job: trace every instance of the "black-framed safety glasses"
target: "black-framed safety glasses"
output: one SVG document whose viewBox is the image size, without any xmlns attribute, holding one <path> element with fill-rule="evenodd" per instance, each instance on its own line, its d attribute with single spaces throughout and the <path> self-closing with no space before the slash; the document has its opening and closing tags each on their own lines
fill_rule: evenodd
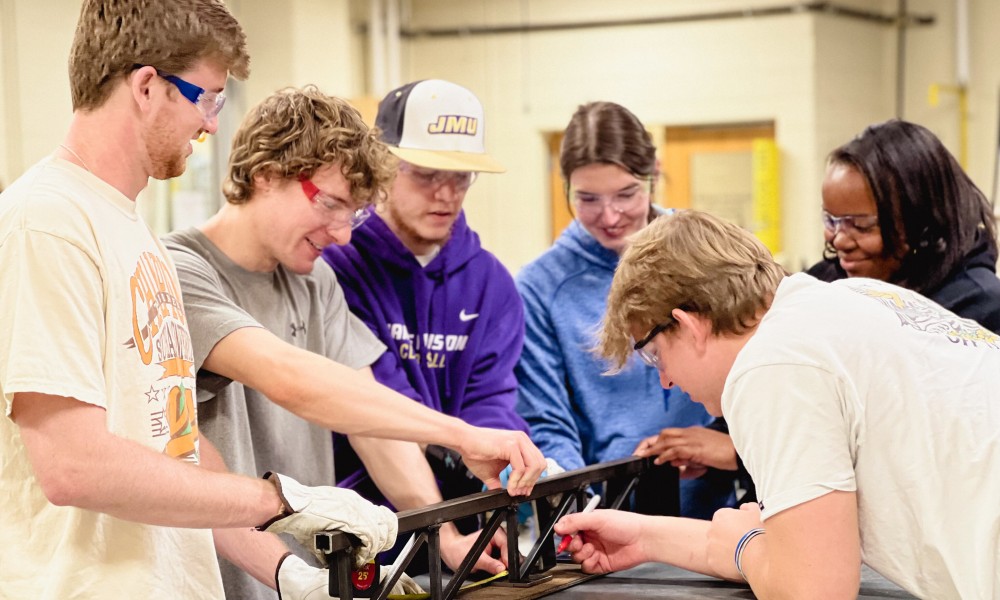
<svg viewBox="0 0 1000 600">
<path fill-rule="evenodd" d="M 633 349 L 647 365 L 658 369 L 661 367 L 658 355 L 654 352 L 646 349 L 645 348 L 657 335 L 665 331 L 677 323 L 672 317 L 668 321 L 655 325 L 644 338 L 634 344 Z"/>
</svg>

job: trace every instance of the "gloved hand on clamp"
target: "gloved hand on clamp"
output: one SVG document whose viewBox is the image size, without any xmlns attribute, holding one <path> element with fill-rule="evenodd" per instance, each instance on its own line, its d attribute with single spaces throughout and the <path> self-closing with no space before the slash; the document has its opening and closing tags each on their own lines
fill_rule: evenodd
<svg viewBox="0 0 1000 600">
<path fill-rule="evenodd" d="M 269 472 L 263 477 L 275 485 L 284 505 L 284 513 L 257 527 L 256 529 L 276 533 L 290 533 L 303 547 L 314 548 L 315 533 L 338 530 L 353 534 L 363 542 L 354 551 L 354 566 L 359 567 L 375 557 L 379 553 L 393 546 L 398 530 L 397 517 L 388 508 L 372 504 L 352 490 L 327 486 L 306 487 L 288 476 Z M 321 553 L 315 550 L 317 558 L 323 558 Z"/>
</svg>

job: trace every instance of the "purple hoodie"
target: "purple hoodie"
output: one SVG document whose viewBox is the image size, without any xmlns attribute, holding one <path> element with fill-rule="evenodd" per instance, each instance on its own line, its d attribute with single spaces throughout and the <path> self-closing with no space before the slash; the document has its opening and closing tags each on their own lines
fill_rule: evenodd
<svg viewBox="0 0 1000 600">
<path fill-rule="evenodd" d="M 520 357 L 524 334 L 523 304 L 510 274 L 492 254 L 482 248 L 477 234 L 468 227 L 463 211 L 453 226 L 451 237 L 425 268 L 376 214 L 353 232 L 351 244 L 344 246 L 329 245 L 323 256 L 332 265 L 352 312 L 362 319 L 389 349 L 371 366 L 377 381 L 436 410 L 459 418 L 473 425 L 529 432 L 525 421 L 516 413 L 517 385 L 513 370 Z M 337 479 L 342 487 L 354 487 L 367 475 L 344 437 L 336 436 Z"/>
</svg>

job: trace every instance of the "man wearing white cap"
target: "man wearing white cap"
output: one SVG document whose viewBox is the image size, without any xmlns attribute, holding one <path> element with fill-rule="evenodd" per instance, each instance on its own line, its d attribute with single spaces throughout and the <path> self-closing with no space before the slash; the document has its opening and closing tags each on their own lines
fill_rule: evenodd
<svg viewBox="0 0 1000 600">
<path fill-rule="evenodd" d="M 323 254 L 335 270 L 350 307 L 390 349 L 371 366 L 378 381 L 423 404 L 475 425 L 528 432 L 526 423 L 515 411 L 517 385 L 513 372 L 523 344 L 523 307 L 510 274 L 492 254 L 481 248 L 477 235 L 468 227 L 462 208 L 466 193 L 480 172 L 499 173 L 505 170 L 485 152 L 483 107 L 474 94 L 460 86 L 443 80 L 425 80 L 408 84 L 389 93 L 380 103 L 376 124 L 391 153 L 399 159 L 398 171 L 387 201 L 353 235 L 350 245 L 328 247 Z M 335 438 L 338 485 L 352 488 L 374 502 L 390 502 L 398 509 L 414 508 L 481 489 L 481 485 L 469 477 L 459 458 L 439 447 L 426 447 L 426 453 L 413 443 L 390 442 L 354 435 Z M 475 538 L 461 535 L 450 523 L 441 528 L 442 556 L 448 567 L 456 568 Z M 494 573 L 504 569 L 503 563 L 484 555 L 476 566 Z"/>
</svg>

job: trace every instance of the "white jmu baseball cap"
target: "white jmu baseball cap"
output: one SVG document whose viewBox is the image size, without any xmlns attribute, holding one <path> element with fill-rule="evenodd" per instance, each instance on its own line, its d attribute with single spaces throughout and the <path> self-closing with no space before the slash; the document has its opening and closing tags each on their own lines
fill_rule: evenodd
<svg viewBox="0 0 1000 600">
<path fill-rule="evenodd" d="M 482 105 L 476 96 L 465 88 L 447 81 L 431 79 L 409 83 L 388 93 L 379 105 L 375 124 L 381 131 L 381 139 L 389 146 L 389 150 L 400 159 L 418 166 L 432 169 L 452 171 L 504 172 L 505 168 L 485 152 L 484 113 Z"/>
</svg>

